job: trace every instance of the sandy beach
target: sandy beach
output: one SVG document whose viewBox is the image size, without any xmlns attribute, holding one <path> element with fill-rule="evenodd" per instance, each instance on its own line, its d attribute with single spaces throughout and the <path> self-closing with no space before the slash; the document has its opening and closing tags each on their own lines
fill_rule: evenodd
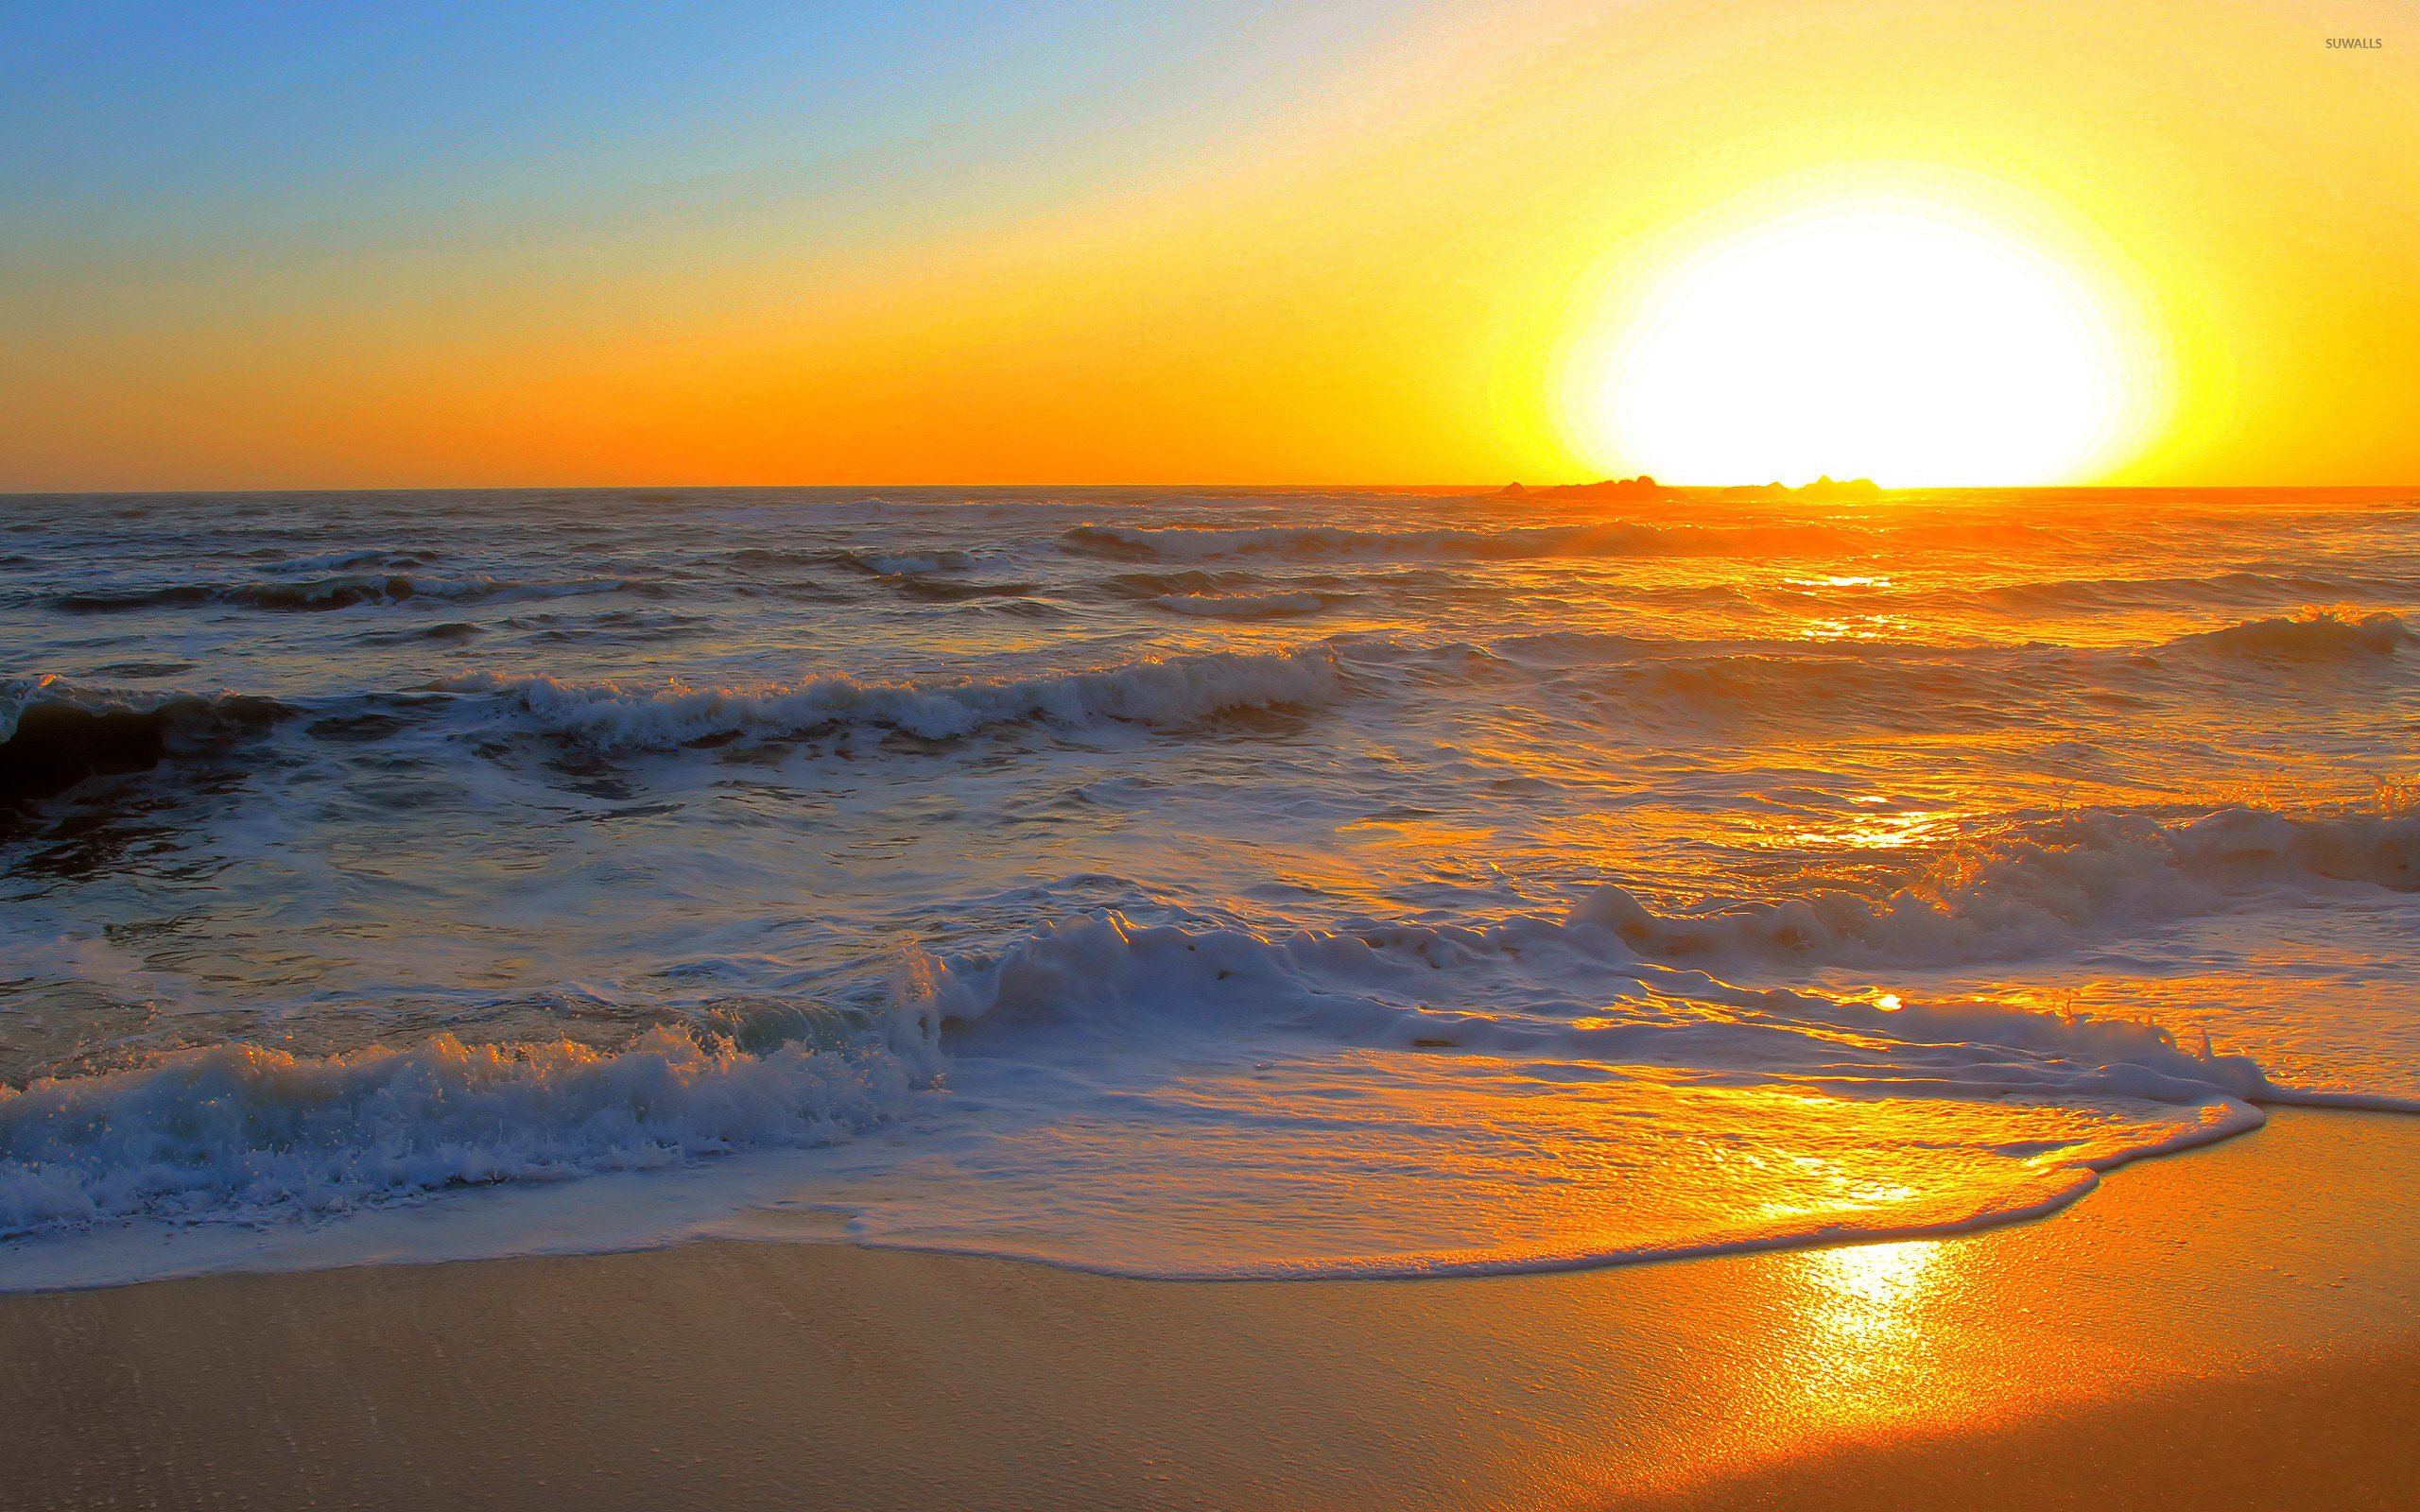
<svg viewBox="0 0 2420 1512">
<path fill-rule="evenodd" d="M 711 1244 L 638 1253 L 216 1278 L 0 1299 L 0 1337 L 14 1366 L 0 1382 L 0 1481 L 23 1507 L 856 1507 L 2226 1506 L 2386 1507 L 2420 1459 L 2420 1405 L 2403 1386 L 2420 1359 L 2420 1121 L 2286 1110 L 2250 1138 L 2128 1168 L 2057 1218 L 1959 1238 L 1536 1276 L 1419 1282 L 1171 1283 L 840 1246 Z"/>
</svg>

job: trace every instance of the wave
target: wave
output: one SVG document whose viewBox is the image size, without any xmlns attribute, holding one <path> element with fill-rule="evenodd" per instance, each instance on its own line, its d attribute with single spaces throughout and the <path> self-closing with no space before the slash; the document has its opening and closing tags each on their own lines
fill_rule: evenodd
<svg viewBox="0 0 2420 1512">
<path fill-rule="evenodd" d="M 2017 610 L 2114 610 L 2165 607 L 2180 603 L 2237 607 L 2279 603 L 2295 604 L 2361 597 L 2406 600 L 2420 596 L 2420 580 L 2320 574 L 2280 574 L 2237 571 L 2202 576 L 2057 580 L 2001 585 L 1958 595 Z"/>
<path fill-rule="evenodd" d="M 1203 571 L 1197 569 L 1184 569 L 1175 571 L 1118 574 L 1102 579 L 1099 586 L 1110 596 L 1125 599 L 1153 599 L 1168 595 L 1209 594 L 1266 588 L 1270 580 L 1251 571 Z"/>
<path fill-rule="evenodd" d="M 951 603 L 989 598 L 1021 598 L 1039 592 L 1039 585 L 1031 582 L 972 582 L 917 576 L 901 576 L 887 578 L 886 583 L 904 597 L 929 602 Z"/>
<path fill-rule="evenodd" d="M 1902 730 L 1948 726 L 1996 728 L 2024 722 L 2035 716 L 2014 695 L 2073 686 L 2075 670 L 2064 657 L 1998 653 L 1962 656 L 1942 648 L 1860 646 L 1851 651 L 1830 648 L 1688 657 L 1651 657 L 1604 667 L 1599 679 L 1626 702 L 1691 714 L 1789 721 L 1843 716 Z"/>
<path fill-rule="evenodd" d="M 2185 1045 L 2156 1024 L 1981 1002 L 1887 1003 L 1734 984 L 1705 970 L 1708 956 L 1927 960 L 2032 939 L 2046 919 L 2072 931 L 2192 899 L 2160 878 L 2344 877 L 2413 887 L 2420 822 L 2230 811 L 2185 825 L 2116 819 L 1999 845 L 1986 860 L 1924 890 L 1839 903 L 1832 894 L 1711 914 L 1657 914 L 1618 887 L 1589 892 L 1565 912 L 1461 922 L 1372 921 L 1270 936 L 1241 928 L 1141 924 L 1105 909 L 945 962 L 911 954 L 879 1012 L 783 1012 L 658 1026 L 619 1051 L 560 1040 L 474 1046 L 452 1037 L 320 1057 L 239 1043 L 171 1053 L 138 1068 L 0 1090 L 0 1238 L 140 1218 L 251 1224 L 411 1201 L 451 1188 L 650 1169 L 741 1151 L 828 1144 L 907 1115 L 955 1048 L 995 1069 L 984 1100 L 1001 1095 L 996 1067 L 1021 1063 L 1057 1086 L 1060 1046 L 1140 1052 L 1155 1066 L 1243 1046 L 1437 1056 L 1484 1077 L 1508 1065 L 1529 1078 L 1615 1077 L 1654 1093 L 1775 1091 L 1857 1101 L 1959 1101 L 1988 1108 L 2104 1109 L 2118 1121 L 2098 1144 L 2066 1136 L 2011 1158 L 2087 1169 L 2256 1125 L 2253 1105 L 2286 1101 L 2411 1109 L 2395 1098 L 2281 1086 L 2252 1057 Z M 1594 1263 L 1662 1252 L 1634 1234 L 1586 1259 L 1493 1256 L 1473 1266 Z M 2004 1220 L 2033 1208 L 1945 1208 L 1948 1226 Z M 2055 1180 L 2023 1188 L 2052 1206 L 2079 1189 Z M 1822 1239 L 1804 1226 L 1771 1229 L 1758 1244 Z M 1339 1266 L 1409 1264 L 1376 1252 Z"/>
<path fill-rule="evenodd" d="M 1311 593 L 1224 595 L 1191 593 L 1164 594 L 1146 601 L 1164 611 L 1196 617 L 1241 619 L 1260 619 L 1306 616 L 1322 612 L 1330 606 L 1330 599 Z"/>
<path fill-rule="evenodd" d="M 890 730 L 931 740 L 959 738 L 991 728 L 1028 723 L 1080 727 L 1118 722 L 1178 727 L 1245 708 L 1312 708 L 1338 698 L 1342 686 L 1334 654 L 1322 645 L 1277 653 L 1220 653 L 1139 662 L 1091 672 L 1024 680 L 980 679 L 925 682 L 864 682 L 841 674 L 790 685 L 749 689 L 562 682 L 546 676 L 474 675 L 438 684 L 443 692 L 504 695 L 545 731 L 607 750 L 670 749 L 717 739 L 801 737 L 842 729 Z"/>
<path fill-rule="evenodd" d="M 77 687 L 55 677 L 0 681 L 0 799 L 23 800 L 55 796 L 92 777 L 147 771 L 178 750 L 265 728 L 289 711 L 276 700 L 251 696 L 175 692 L 131 693 Z"/>
<path fill-rule="evenodd" d="M 1701 912 L 1658 914 L 1619 885 L 1599 888 L 1581 903 L 1575 916 L 1611 930 L 1643 954 L 1668 959 L 1795 957 L 1844 963 L 1928 966 L 2018 958 L 2059 950 L 2095 933 L 2221 910 L 2246 887 L 2273 884 L 2345 883 L 2420 892 L 2420 818 L 2393 815 L 2295 816 L 2237 807 L 2176 824 L 2138 815 L 2095 814 L 1970 841 L 1939 856 L 1931 872 L 1883 894 L 1827 889 Z"/>
<path fill-rule="evenodd" d="M 2392 653 L 2414 637 L 2402 617 L 2382 611 L 2364 615 L 2337 610 L 2307 610 L 2296 616 L 2265 618 L 2183 636 L 2167 644 L 2173 649 L 2201 652 L 2225 658 L 2265 661 L 2318 661 L 2360 659 Z"/>
<path fill-rule="evenodd" d="M 636 585 L 622 579 L 589 579 L 551 582 L 524 582 L 481 576 L 462 578 L 424 578 L 397 574 L 348 574 L 297 581 L 169 584 L 144 588 L 78 591 L 51 596 L 48 606 L 61 612 L 87 614 L 125 612 L 216 605 L 273 612 L 305 612 L 425 599 L 462 603 L 524 601 L 633 590 Z"/>
<path fill-rule="evenodd" d="M 887 552 L 862 552 L 847 550 L 826 556 L 821 559 L 870 575 L 886 576 L 926 575 L 968 570 L 975 565 L 975 557 L 962 550 L 938 549 L 929 551 Z"/>
<path fill-rule="evenodd" d="M 241 1043 L 179 1052 L 135 1070 L 0 1089 L 0 1238 L 137 1217 L 253 1223 L 271 1217 L 333 1214 L 455 1187 L 663 1167 L 737 1149 L 827 1144 L 897 1117 L 934 1070 L 928 1047 L 914 1040 L 836 1048 L 794 1043 L 753 1055 L 728 1039 L 657 1027 L 630 1048 L 608 1053 L 573 1041 L 470 1046 L 448 1035 L 406 1049 L 381 1047 L 318 1058 Z"/>
<path fill-rule="evenodd" d="M 2392 654 L 2414 638 L 2405 622 L 2394 613 L 2354 614 L 2308 610 L 2298 615 L 2243 622 L 2135 647 L 1937 644 L 1878 640 L 1706 643 L 1587 631 L 1558 631 L 1509 637 L 1491 645 L 1490 657 L 1545 671 L 1555 688 L 1582 707 L 1616 697 L 1633 710 L 1789 722 L 1841 714 L 1914 730 L 1950 725 L 1997 729 L 2038 718 L 2043 698 L 2132 704 L 2187 691 L 2167 675 L 2196 662 L 2232 676 L 2282 662 L 2357 662 Z M 2263 672 L 2258 684 L 2265 692 L 2274 684 Z"/>
<path fill-rule="evenodd" d="M 371 568 L 392 572 L 406 572 L 428 566 L 436 559 L 436 554 L 415 550 L 386 548 L 362 548 L 285 559 L 266 565 L 264 571 L 322 574 L 351 572 Z"/>
<path fill-rule="evenodd" d="M 2188 1050 L 2153 1024 L 1979 1003 L 1898 1006 L 1792 991 L 1737 988 L 1691 971 L 1685 999 L 1659 991 L 1656 978 L 1632 977 L 1633 993 L 1606 1004 L 1603 989 L 1619 987 L 1632 936 L 1595 897 L 1560 919 L 1522 916 L 1482 926 L 1396 924 L 1266 937 L 1247 931 L 1138 925 L 1112 910 L 1044 929 L 1002 953 L 953 962 L 937 979 L 933 1000 L 945 1023 L 973 1034 L 1072 1023 L 1126 1039 L 1152 1027 L 1221 1037 L 1244 1026 L 1277 1024 L 1329 1043 L 1371 1048 L 1467 1051 L 1499 1057 L 1561 1057 L 1610 1066 L 1652 1068 L 1665 1078 L 1733 1085 L 1779 1082 L 1869 1097 L 2121 1097 L 2170 1104 L 2294 1099 L 2248 1057 Z M 1438 972 L 1520 971 L 1590 992 L 1528 1009 L 1436 1007 Z"/>
</svg>

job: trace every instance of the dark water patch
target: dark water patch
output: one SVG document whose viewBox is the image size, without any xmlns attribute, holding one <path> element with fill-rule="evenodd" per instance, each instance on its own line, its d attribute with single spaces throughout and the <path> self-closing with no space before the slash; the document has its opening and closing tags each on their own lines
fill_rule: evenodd
<svg viewBox="0 0 2420 1512">
<path fill-rule="evenodd" d="M 354 572 L 372 569 L 389 572 L 405 572 L 430 566 L 438 559 L 439 554 L 421 550 L 384 548 L 364 548 L 279 560 L 265 570 L 278 572 L 330 574 Z"/>
<path fill-rule="evenodd" d="M 67 882 L 140 870 L 155 875 L 172 869 L 164 864 L 181 853 L 188 837 L 183 826 L 159 815 L 165 803 L 139 801 L 119 807 L 80 811 L 62 816 L 43 828 L 25 853 L 11 861 L 12 868 L 25 875 Z M 0 833 L 5 833 L 6 821 L 0 819 Z"/>
<path fill-rule="evenodd" d="M 205 584 L 185 584 L 136 589 L 81 591 L 52 596 L 48 601 L 50 608 L 68 613 L 104 613 L 196 606 L 212 602 L 216 591 Z"/>
<path fill-rule="evenodd" d="M 97 678 L 142 680 L 174 676 L 193 670 L 195 663 L 173 662 L 126 662 L 112 663 L 94 669 L 92 676 Z"/>
<path fill-rule="evenodd" d="M 788 602 L 836 605 L 856 602 L 851 594 L 823 584 L 808 580 L 790 579 L 749 582 L 745 581 L 733 585 L 733 592 L 744 597 L 784 600 Z"/>
<path fill-rule="evenodd" d="M 52 596 L 47 604 L 58 612 L 97 614 L 216 606 L 279 613 L 327 611 L 372 604 L 395 604 L 423 599 L 454 602 L 505 601 L 621 592 L 660 593 L 653 585 L 618 579 L 525 582 L 483 576 L 461 578 L 419 578 L 404 575 L 354 574 L 295 581 L 168 584 L 121 589 L 79 591 Z"/>
<path fill-rule="evenodd" d="M 503 622 L 506 627 L 524 632 L 527 640 L 543 644 L 564 644 L 596 642 L 629 644 L 667 641 L 697 633 L 711 624 L 710 617 L 620 609 L 590 615 L 549 613 L 515 616 Z"/>
<path fill-rule="evenodd" d="M 659 801 L 628 803 L 605 810 L 575 814 L 569 816 L 576 822 L 602 824 L 628 819 L 660 817 L 683 813 L 683 805 L 676 801 Z"/>
<path fill-rule="evenodd" d="M 394 645 L 426 642 L 459 644 L 485 633 L 486 627 L 467 621 L 448 621 L 432 625 L 370 630 L 354 637 L 354 644 L 368 645 Z"/>
<path fill-rule="evenodd" d="M 408 721 L 395 714 L 380 713 L 362 713 L 349 715 L 334 715 L 314 721 L 306 727 L 307 733 L 318 740 L 344 743 L 368 743 L 388 739 L 408 728 Z"/>
<path fill-rule="evenodd" d="M 558 747 L 549 752 L 539 765 L 545 779 L 554 785 L 579 796 L 608 802 L 628 802 L 636 800 L 641 787 L 631 770 L 590 749 L 579 747 Z M 507 747 L 501 754 L 514 754 L 514 747 Z"/>
<path fill-rule="evenodd" d="M 928 602 L 959 602 L 986 598 L 1015 598 L 1028 596 L 1037 593 L 1040 585 L 1025 582 L 992 583 L 967 582 L 914 576 L 897 576 L 885 579 L 889 586 L 905 597 Z"/>
<path fill-rule="evenodd" d="M 1099 580 L 1099 589 L 1109 596 L 1125 599 L 1151 599 L 1170 594 L 1211 594 L 1258 587 L 1269 581 L 1263 575 L 1249 571 L 1228 570 L 1213 571 L 1194 569 L 1165 572 L 1120 573 Z"/>
</svg>

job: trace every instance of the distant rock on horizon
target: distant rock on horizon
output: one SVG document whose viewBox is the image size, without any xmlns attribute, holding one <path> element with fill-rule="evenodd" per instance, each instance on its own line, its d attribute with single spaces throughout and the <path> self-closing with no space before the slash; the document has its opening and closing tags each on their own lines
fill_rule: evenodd
<svg viewBox="0 0 2420 1512">
<path fill-rule="evenodd" d="M 1777 481 L 1761 486 L 1740 486 L 1723 490 L 1720 496 L 1726 499 L 1794 498 L 1819 502 L 1843 502 L 1872 500 L 1880 497 L 1884 490 L 1870 478 L 1834 480 L 1826 474 L 1806 485 L 1793 489 Z"/>
<path fill-rule="evenodd" d="M 1659 484 L 1651 475 L 1581 484 L 1530 488 L 1518 482 L 1511 483 L 1493 496 L 1515 499 L 1565 499 L 1637 501 L 1675 500 L 1685 496 L 1682 489 Z M 1816 502 L 1852 502 L 1877 499 L 1886 491 L 1868 477 L 1836 481 L 1827 474 L 1795 489 L 1777 481 L 1763 485 L 1736 486 L 1720 490 L 1719 497 L 1725 499 L 1796 499 Z"/>
<path fill-rule="evenodd" d="M 1652 476 L 1642 474 L 1634 478 L 1605 480 L 1595 483 L 1556 486 L 1530 489 L 1517 481 L 1499 491 L 1499 497 L 1573 498 L 1585 499 L 1648 500 L 1676 497 L 1676 490 L 1661 486 Z"/>
</svg>

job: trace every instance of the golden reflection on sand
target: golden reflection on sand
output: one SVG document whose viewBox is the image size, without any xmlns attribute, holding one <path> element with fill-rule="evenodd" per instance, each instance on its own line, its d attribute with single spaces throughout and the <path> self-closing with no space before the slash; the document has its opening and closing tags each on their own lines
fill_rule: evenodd
<svg viewBox="0 0 2420 1512">
<path fill-rule="evenodd" d="M 1640 1479 L 1642 1484 L 1670 1487 L 1695 1480 L 1717 1468 L 1782 1461 L 1842 1441 L 1942 1427 L 1985 1415 L 2003 1383 L 1962 1345 L 1957 1326 L 1959 1292 L 1973 1280 L 1959 1273 L 1974 1250 L 1954 1241 L 1917 1240 L 1867 1244 L 1763 1257 L 1755 1263 L 1775 1284 L 1756 1316 L 1757 1338 L 1745 1349 L 1700 1362 L 1711 1373 L 1702 1388 L 1710 1400 L 1727 1403 L 1724 1427 Z"/>
</svg>

